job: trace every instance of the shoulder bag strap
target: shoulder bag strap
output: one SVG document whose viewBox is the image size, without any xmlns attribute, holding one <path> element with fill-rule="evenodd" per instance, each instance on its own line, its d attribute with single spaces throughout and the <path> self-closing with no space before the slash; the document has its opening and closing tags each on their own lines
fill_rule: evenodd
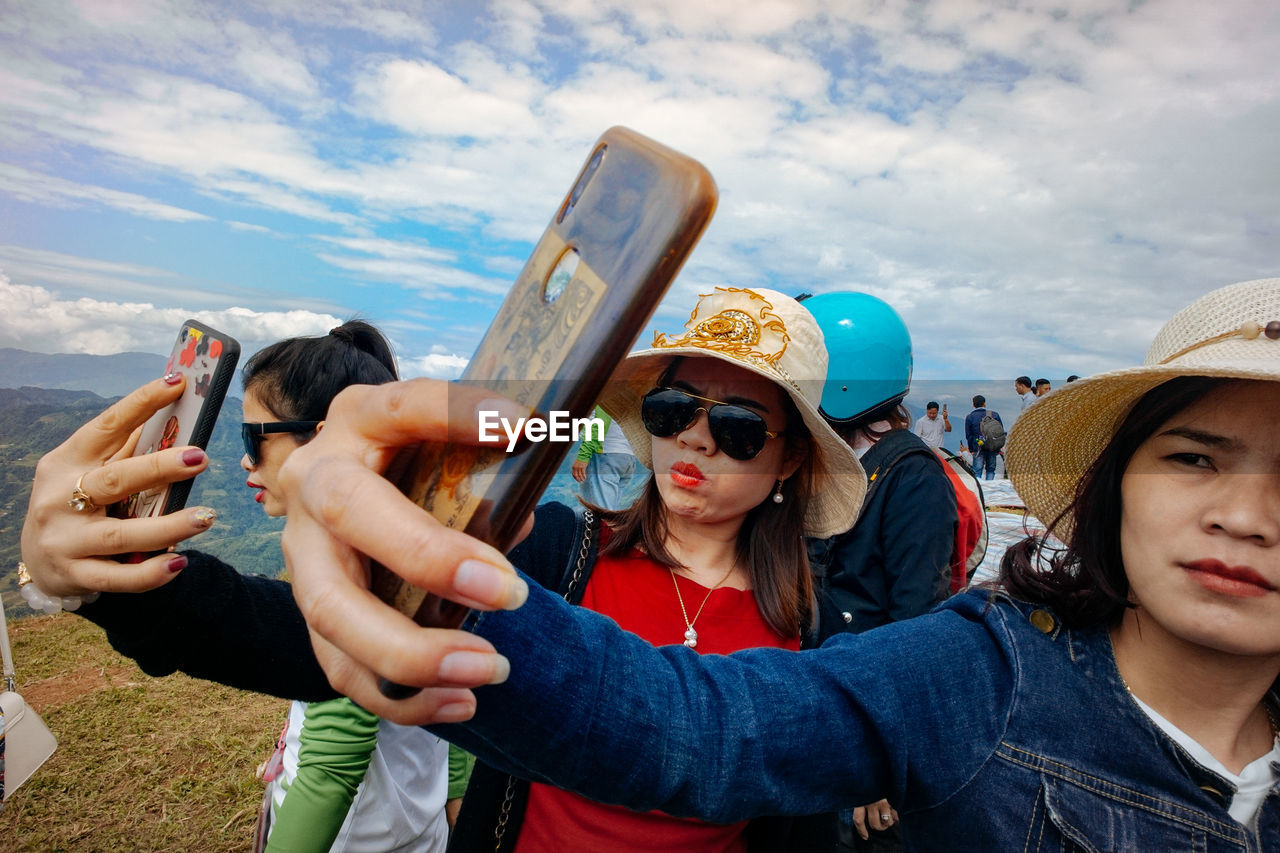
<svg viewBox="0 0 1280 853">
<path fill-rule="evenodd" d="M 16 691 L 15 682 L 15 672 L 9 640 L 3 603 L 0 599 L 0 655 L 3 659 L 3 675 L 6 691 Z"/>
</svg>

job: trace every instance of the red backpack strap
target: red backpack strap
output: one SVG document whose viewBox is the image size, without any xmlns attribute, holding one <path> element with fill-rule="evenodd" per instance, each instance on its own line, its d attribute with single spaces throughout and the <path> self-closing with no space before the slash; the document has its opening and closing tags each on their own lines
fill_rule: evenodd
<svg viewBox="0 0 1280 853">
<path fill-rule="evenodd" d="M 954 455 L 940 447 L 937 452 L 945 472 L 955 491 L 957 510 L 956 540 L 952 560 L 951 592 L 956 593 L 966 586 L 970 575 L 985 553 L 986 531 L 985 509 L 977 493 L 969 486 L 951 461 Z"/>
</svg>

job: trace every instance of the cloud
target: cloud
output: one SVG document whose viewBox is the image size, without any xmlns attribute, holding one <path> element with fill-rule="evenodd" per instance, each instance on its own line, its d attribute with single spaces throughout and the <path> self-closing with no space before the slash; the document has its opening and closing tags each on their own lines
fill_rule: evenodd
<svg viewBox="0 0 1280 853">
<path fill-rule="evenodd" d="M 402 359 L 400 365 L 402 378 L 412 378 L 425 377 L 450 380 L 459 378 L 469 362 L 469 358 L 453 354 L 441 352 L 434 352 L 422 357 Z"/>
<path fill-rule="evenodd" d="M 0 297 L 8 310 L 0 313 L 0 345 L 38 352 L 60 352 L 100 354 L 134 351 L 167 354 L 180 324 L 191 317 L 240 339 L 246 355 L 266 344 L 289 336 L 323 334 L 342 322 L 334 316 L 307 311 L 263 312 L 241 307 L 206 310 L 157 305 L 151 302 L 115 302 L 90 298 L 60 299 L 43 287 L 15 284 L 0 270 Z"/>
<path fill-rule="evenodd" d="M 68 206 L 103 205 L 151 219 L 179 222 L 210 220 L 204 214 L 155 201 L 139 195 L 86 184 L 79 184 L 53 176 L 33 172 L 10 164 L 0 163 L 0 190 L 22 201 L 52 205 L 62 203 Z"/>
<path fill-rule="evenodd" d="M 347 255 L 324 250 L 317 253 L 319 259 L 339 269 L 352 273 L 361 280 L 396 284 L 433 297 L 473 300 L 480 296 L 506 294 L 511 282 L 465 271 L 457 262 L 456 253 L 437 249 L 419 243 L 366 237 L 336 237 L 318 236 L 318 240 L 348 251 Z"/>
<path fill-rule="evenodd" d="M 370 76 L 358 82 L 356 94 L 368 99 L 376 117 L 409 131 L 429 135 L 490 138 L 535 125 L 525 97 L 511 97 L 471 85 L 465 80 L 433 63 L 424 61 L 392 60 L 381 65 Z M 507 85 L 519 95 L 528 96 L 520 87 Z"/>
</svg>

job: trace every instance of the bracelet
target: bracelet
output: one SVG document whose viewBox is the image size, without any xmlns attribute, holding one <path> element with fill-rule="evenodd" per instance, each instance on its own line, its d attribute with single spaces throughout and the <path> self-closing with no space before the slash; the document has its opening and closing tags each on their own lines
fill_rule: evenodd
<svg viewBox="0 0 1280 853">
<path fill-rule="evenodd" d="M 61 610 L 75 611 L 84 603 L 91 603 L 99 597 L 100 593 L 95 591 L 81 596 L 65 596 L 57 597 L 48 595 L 37 586 L 24 563 L 20 561 L 17 566 L 18 572 L 19 593 L 31 609 L 49 614 L 55 614 Z"/>
</svg>

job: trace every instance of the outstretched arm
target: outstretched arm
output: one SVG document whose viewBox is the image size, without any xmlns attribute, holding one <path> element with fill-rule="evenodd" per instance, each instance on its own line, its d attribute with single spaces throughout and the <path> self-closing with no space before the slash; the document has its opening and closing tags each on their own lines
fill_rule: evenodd
<svg viewBox="0 0 1280 853">
<path fill-rule="evenodd" d="M 436 732 L 505 772 L 563 787 L 598 800 L 726 823 L 762 814 L 809 814 L 887 797 L 903 811 L 938 803 L 963 785 L 999 741 L 1005 713 L 966 715 L 946 711 L 958 707 L 1008 708 L 1011 666 L 992 642 L 1001 616 L 979 596 L 967 596 L 950 609 L 860 635 L 839 634 L 815 651 L 747 650 L 727 656 L 701 656 L 681 645 L 654 647 L 597 613 L 569 606 L 556 595 L 535 586 L 520 610 L 473 615 L 471 627 L 511 658 L 511 676 L 504 684 L 477 689 L 478 707 L 474 720 Z"/>
</svg>

